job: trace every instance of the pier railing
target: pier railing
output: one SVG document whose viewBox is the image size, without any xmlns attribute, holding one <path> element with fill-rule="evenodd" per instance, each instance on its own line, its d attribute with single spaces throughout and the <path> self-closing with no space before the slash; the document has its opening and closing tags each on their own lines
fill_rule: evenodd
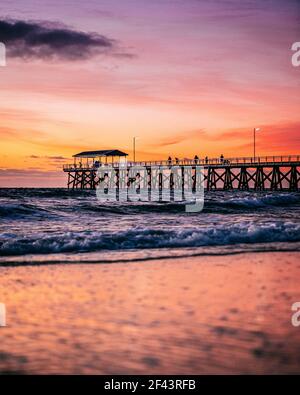
<svg viewBox="0 0 300 395">
<path fill-rule="evenodd" d="M 128 167 L 137 166 L 191 166 L 195 165 L 210 166 L 235 166 L 246 165 L 250 166 L 267 165 L 280 165 L 296 163 L 300 163 L 300 155 L 286 155 L 282 156 L 271 156 L 249 157 L 212 158 L 190 159 L 177 159 L 153 161 L 130 161 L 124 162 Z M 67 172 L 71 171 L 92 170 L 98 169 L 99 165 L 97 167 L 92 163 L 73 164 L 67 164 L 63 165 L 63 170 Z M 118 162 L 109 162 L 107 163 L 101 163 L 100 166 L 110 166 L 117 167 L 121 164 Z"/>
</svg>

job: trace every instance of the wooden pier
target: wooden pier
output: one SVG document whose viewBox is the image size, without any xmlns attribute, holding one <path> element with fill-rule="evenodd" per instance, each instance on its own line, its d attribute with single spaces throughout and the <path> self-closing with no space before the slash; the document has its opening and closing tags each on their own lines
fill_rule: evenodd
<svg viewBox="0 0 300 395">
<path fill-rule="evenodd" d="M 163 168 L 181 167 L 182 169 L 187 166 L 191 168 L 191 177 L 194 177 L 193 173 L 198 165 L 204 167 L 204 186 L 206 190 L 249 190 L 262 191 L 266 190 L 279 191 L 298 191 L 300 180 L 300 155 L 291 155 L 289 156 L 266 156 L 262 157 L 218 158 L 193 160 L 187 159 L 182 160 L 148 161 L 136 162 L 124 161 L 122 165 L 129 169 L 133 167 L 142 167 L 147 169 L 148 179 L 148 185 L 151 190 L 151 167 L 155 166 Z M 81 156 L 77 156 L 80 158 L 87 158 L 86 164 L 78 163 L 64 165 L 63 169 L 68 175 L 67 187 L 71 189 L 95 189 L 100 181 L 97 174 L 100 165 L 102 170 L 106 166 L 114 167 L 117 181 L 120 162 L 114 162 L 114 156 L 125 157 L 127 154 L 117 151 L 117 155 L 112 155 L 112 161 L 108 162 L 106 157 L 105 163 L 94 162 L 95 157 Z M 170 190 L 173 187 L 171 179 L 170 186 Z M 92 163 L 89 163 L 89 158 L 92 158 Z"/>
</svg>

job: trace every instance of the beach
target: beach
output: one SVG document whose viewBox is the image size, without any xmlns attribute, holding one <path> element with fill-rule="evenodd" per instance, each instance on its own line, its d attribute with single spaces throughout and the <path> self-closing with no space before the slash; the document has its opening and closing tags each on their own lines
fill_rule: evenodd
<svg viewBox="0 0 300 395">
<path fill-rule="evenodd" d="M 115 263 L 22 265 L 17 267 L 10 265 L 0 267 L 0 301 L 6 304 L 8 326 L 1 328 L 0 373 L 45 374 L 229 374 L 264 374 L 300 373 L 300 328 L 291 325 L 291 305 L 300 299 L 300 252 L 251 252 L 243 253 Z"/>
</svg>

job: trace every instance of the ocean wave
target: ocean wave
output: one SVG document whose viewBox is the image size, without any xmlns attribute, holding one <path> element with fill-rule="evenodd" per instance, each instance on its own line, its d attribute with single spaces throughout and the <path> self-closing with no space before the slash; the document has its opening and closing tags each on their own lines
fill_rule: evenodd
<svg viewBox="0 0 300 395">
<path fill-rule="evenodd" d="M 77 215 L 113 214 L 121 214 L 119 215 L 136 214 L 178 212 L 184 212 L 184 206 L 181 202 L 177 203 L 166 202 L 166 203 L 141 202 L 129 203 L 122 203 L 114 202 L 100 203 L 91 197 L 82 199 L 79 195 L 77 199 L 72 198 L 68 201 L 53 199 L 31 202 L 33 203 L 28 203 L 25 201 L 10 200 L 9 202 L 0 202 L 0 218 L 21 219 L 21 218 L 28 219 L 44 216 L 43 217 L 51 218 L 63 217 L 68 214 Z"/>
<path fill-rule="evenodd" d="M 66 215 L 84 216 L 105 215 L 129 215 L 154 213 L 161 214 L 185 213 L 185 202 L 175 202 L 164 203 L 156 202 L 112 202 L 102 203 L 98 202 L 95 195 L 95 191 L 72 191 L 56 188 L 58 189 L 0 189 L 0 218 L 20 219 L 33 220 L 40 217 L 47 217 L 51 219 L 62 217 Z M 300 193 L 286 192 L 267 192 L 223 191 L 206 192 L 203 213 L 241 213 L 253 210 L 261 211 L 266 210 L 271 211 L 289 208 L 294 208 L 300 211 Z M 202 213 L 197 213 L 193 215 L 199 216 Z"/>
<path fill-rule="evenodd" d="M 77 254 L 68 253 L 42 254 L 30 254 L 18 256 L 8 256 L 0 257 L 0 267 L 19 266 L 45 265 L 60 264 L 102 264 L 125 263 L 142 262 L 160 260 L 169 260 L 208 256 L 221 256 L 236 255 L 246 253 L 267 253 L 280 252 L 299 253 L 300 249 L 300 242 L 288 243 L 279 243 L 241 244 L 234 246 L 203 247 L 191 248 L 166 250 L 162 249 L 117 251 L 102 252 L 75 253 Z"/>
<path fill-rule="evenodd" d="M 260 193 L 260 194 L 247 195 L 238 197 L 232 197 L 226 200 L 221 200 L 218 204 L 222 205 L 234 207 L 249 208 L 265 208 L 268 206 L 279 206 L 281 207 L 293 205 L 300 205 L 300 194 L 283 193 L 271 194 L 272 193 L 264 194 Z"/>
<path fill-rule="evenodd" d="M 15 202 L 16 203 L 1 203 L 0 208 L 0 218 L 8 219 L 18 219 L 22 217 L 29 217 L 31 220 L 35 217 L 44 217 L 48 218 L 51 216 L 51 212 L 47 209 L 39 207 L 35 205 L 31 204 Z"/>
<path fill-rule="evenodd" d="M 287 242 L 295 242 L 300 241 L 300 225 L 286 221 L 261 224 L 242 222 L 235 224 L 207 226 L 201 228 L 175 229 L 170 230 L 164 229 L 140 228 L 136 228 L 114 232 L 87 231 L 59 233 L 54 235 L 36 234 L 21 237 L 12 233 L 3 233 L 0 239 L 0 255 L 5 256 L 15 255 L 34 254 L 66 253 L 89 252 L 107 250 L 120 250 L 166 248 L 177 248 L 211 246 L 217 246 L 254 243 Z"/>
<path fill-rule="evenodd" d="M 67 198 L 88 197 L 92 195 L 95 195 L 95 191 L 89 190 L 72 190 L 65 188 L 0 188 L 0 198 L 11 198 L 15 199 L 30 198 L 62 198 L 62 199 Z"/>
</svg>

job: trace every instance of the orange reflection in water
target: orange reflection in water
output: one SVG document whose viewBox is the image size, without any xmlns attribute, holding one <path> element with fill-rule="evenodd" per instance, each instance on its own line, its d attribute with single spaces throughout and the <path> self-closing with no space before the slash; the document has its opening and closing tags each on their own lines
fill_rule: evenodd
<svg viewBox="0 0 300 395">
<path fill-rule="evenodd" d="M 0 268 L 0 300 L 7 305 L 7 328 L 1 328 L 0 371 L 31 373 L 127 374 L 222 373 L 300 373 L 300 329 L 291 325 L 291 304 L 300 300 L 299 280 L 300 276 L 299 253 L 252 253 L 229 256 L 201 257 L 120 264 L 36 266 Z"/>
</svg>

